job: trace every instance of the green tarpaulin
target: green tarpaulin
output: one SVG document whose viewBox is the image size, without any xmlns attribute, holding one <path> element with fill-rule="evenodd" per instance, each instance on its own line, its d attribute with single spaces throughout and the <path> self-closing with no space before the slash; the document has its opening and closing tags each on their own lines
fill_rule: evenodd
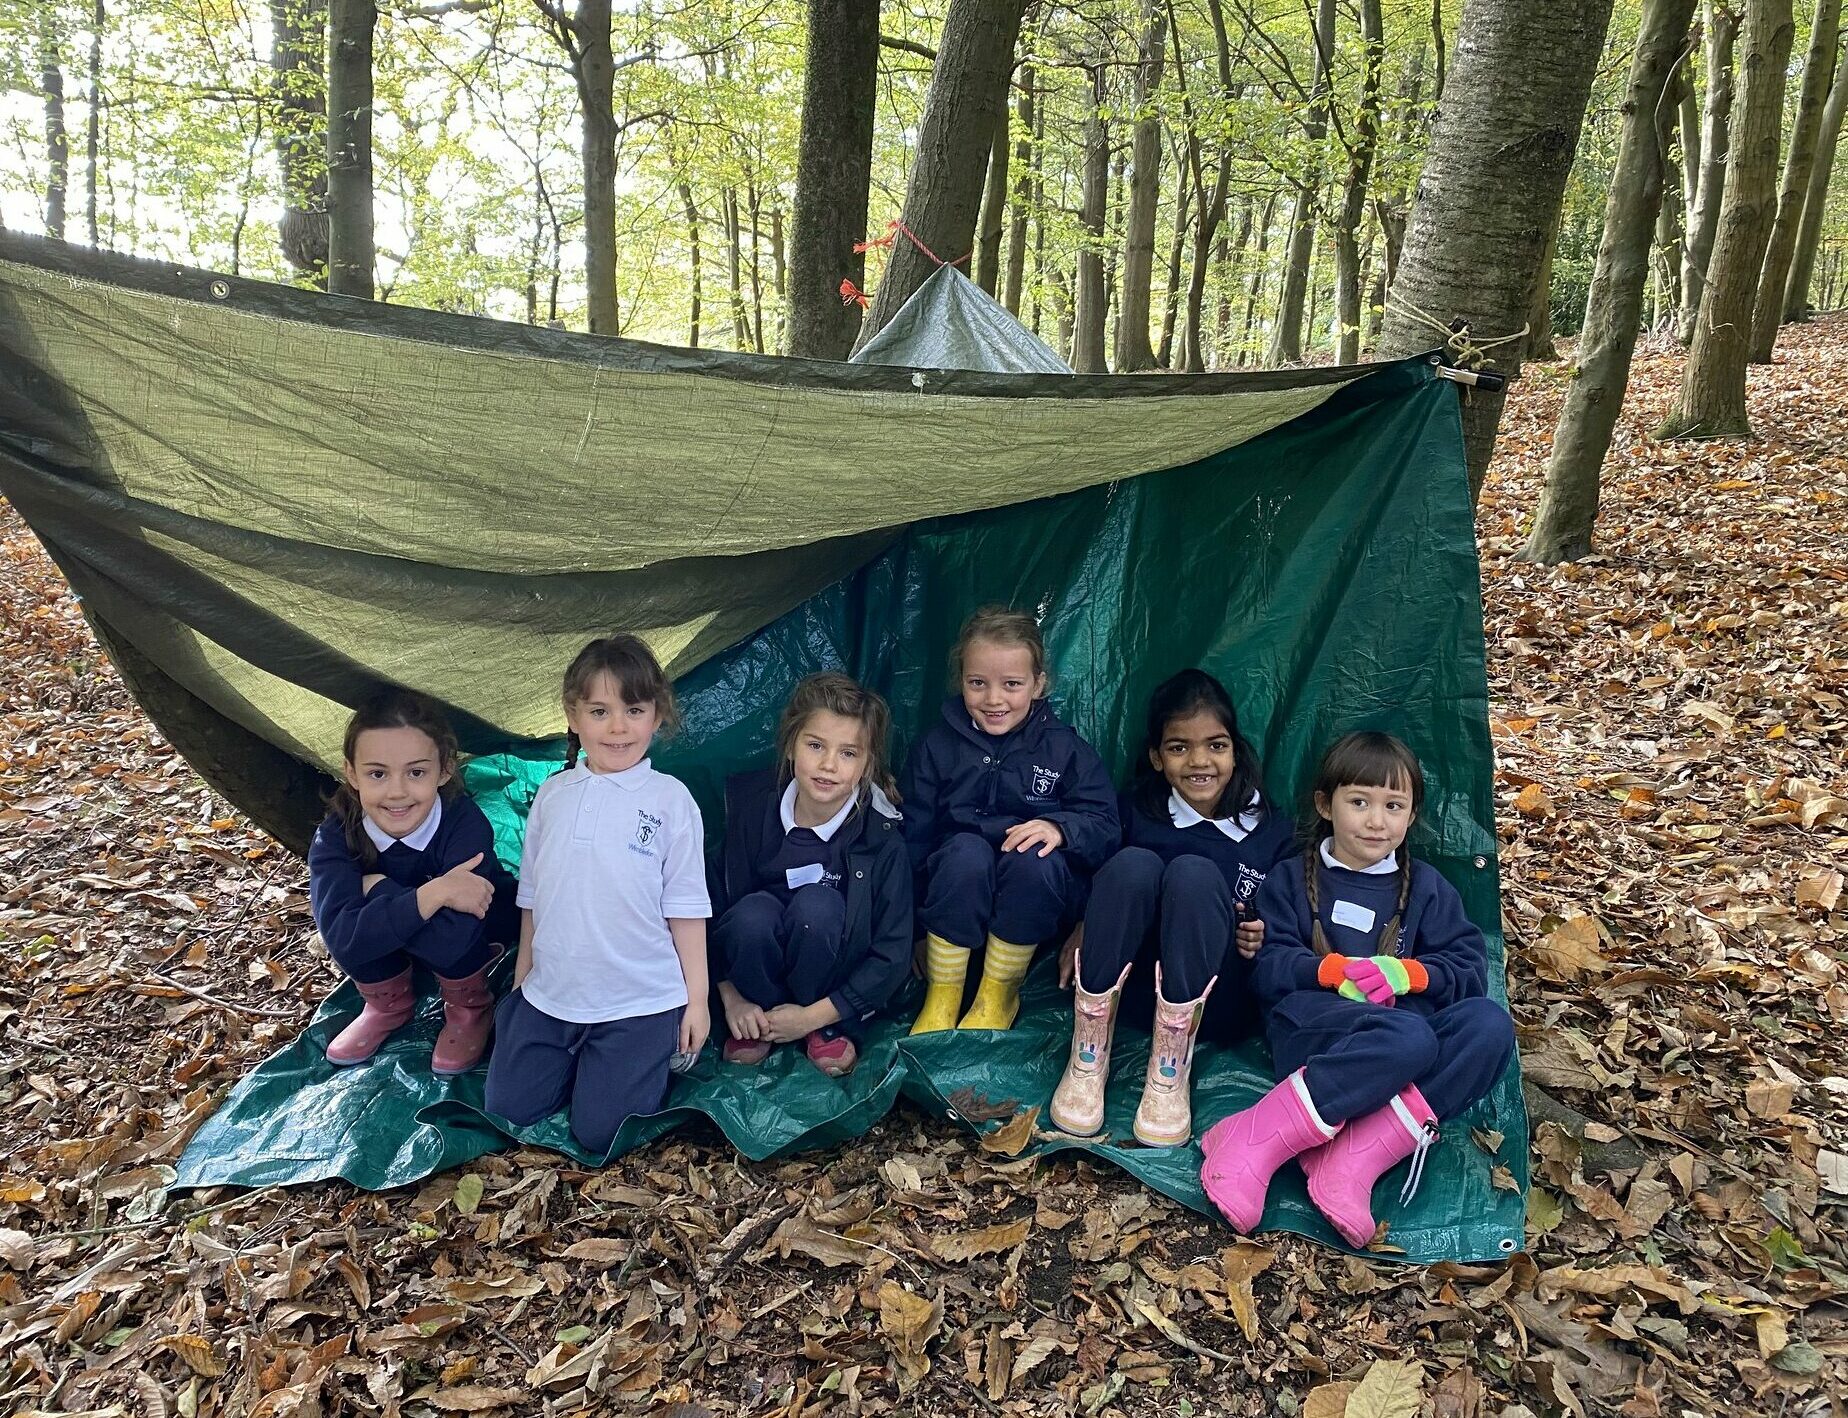
<svg viewBox="0 0 1848 1418">
<path fill-rule="evenodd" d="M 239 805 L 292 841 L 313 824 L 315 769 L 332 765 L 348 705 L 383 680 L 406 682 L 446 701 L 477 760 L 467 774 L 511 860 L 530 793 L 558 756 L 558 680 L 567 657 L 591 634 L 629 628 L 648 636 L 678 679 L 686 728 L 655 760 L 690 783 L 716 832 L 723 777 L 765 759 L 777 712 L 795 678 L 841 665 L 892 700 L 901 750 L 935 710 L 955 629 L 975 605 L 1002 600 L 1041 613 L 1061 710 L 1121 772 L 1131 760 L 1146 692 L 1174 668 L 1199 663 L 1229 684 L 1281 801 L 1293 803 L 1321 746 L 1356 725 L 1400 732 L 1425 762 L 1431 793 L 1415 846 L 1456 884 L 1501 961 L 1479 585 L 1454 390 L 1426 363 L 1167 379 L 977 374 L 812 363 L 671 350 L 331 298 L 91 255 L 0 233 L 0 482 L 70 578 L 100 636 L 163 731 Z M 403 1183 L 505 1141 L 477 1111 L 480 1075 L 439 1084 L 409 1038 L 366 1067 L 336 1075 L 317 1060 L 320 1025 L 246 1081 L 185 1154 L 181 1181 L 257 1183 L 342 1175 L 368 1187 Z M 753 1158 L 852 1137 L 904 1094 L 942 1112 L 959 1089 L 1043 1104 L 1062 1064 L 1068 1016 L 1043 981 L 1022 1024 L 1006 1036 L 875 1037 L 853 1078 L 835 1085 L 792 1057 L 758 1075 L 707 1059 L 627 1145 L 699 1111 Z M 1447 1135 L 1394 1239 L 1412 1259 L 1501 1256 L 1520 1244 L 1523 1194 L 1490 1185 L 1497 1160 L 1525 1187 L 1525 1122 L 1513 1068 L 1495 1094 Z M 1203 1056 L 1195 1095 L 1209 1120 L 1254 1096 L 1268 1075 L 1251 1047 Z M 1093 1149 L 1182 1200 L 1199 1204 L 1195 1150 Z M 1326 1237 L 1295 1184 L 1279 1188 L 1270 1221 Z M 1134 1045 L 1120 1052 L 1116 1107 L 1131 1110 L 1142 1061 Z M 1499 1159 L 1472 1144 L 1470 1123 L 1506 1135 Z"/>
</svg>

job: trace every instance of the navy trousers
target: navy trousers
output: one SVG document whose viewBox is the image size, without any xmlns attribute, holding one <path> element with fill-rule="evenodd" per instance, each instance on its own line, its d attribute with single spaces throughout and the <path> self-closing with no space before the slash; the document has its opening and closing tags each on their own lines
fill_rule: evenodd
<svg viewBox="0 0 1848 1418">
<path fill-rule="evenodd" d="M 846 954 L 846 901 L 843 892 L 820 883 L 797 888 L 785 901 L 771 891 L 755 892 L 740 899 L 722 915 L 714 928 L 713 942 L 731 984 L 750 1002 L 766 1010 L 783 1004 L 810 1005 L 829 996 L 856 962 Z M 834 1029 L 858 1039 L 864 1032 L 863 1021 L 843 1019 Z"/>
<path fill-rule="evenodd" d="M 1415 1085 L 1440 1120 L 1455 1117 L 1493 1089 L 1515 1048 L 1514 1023 L 1503 1007 L 1484 997 L 1467 998 L 1439 1010 L 1427 1010 L 1417 996 L 1403 997 L 1390 1007 L 1348 1000 L 1329 990 L 1294 991 L 1278 1002 L 1269 1016 L 1269 1035 L 1277 1077 L 1283 1078 L 1301 1067 L 1317 1111 L 1331 1125 L 1381 1109 L 1408 1085 Z"/>
<path fill-rule="evenodd" d="M 1012 944 L 1037 945 L 1058 937 L 1075 924 L 1084 905 L 1085 883 L 1074 871 L 1063 849 L 1039 857 L 1037 850 L 1002 853 L 977 833 L 959 833 L 948 838 L 927 858 L 925 898 L 922 915 L 925 930 L 954 945 L 972 949 L 983 946 L 990 934 Z"/>
<path fill-rule="evenodd" d="M 415 962 L 443 978 L 460 979 L 472 975 L 494 961 L 502 946 L 518 941 L 519 922 L 512 884 L 496 895 L 485 918 L 476 921 L 455 911 L 439 912 L 405 942 L 356 940 L 338 952 L 329 947 L 330 955 L 345 974 L 358 983 L 376 983 L 398 977 Z"/>
<path fill-rule="evenodd" d="M 601 1023 L 581 1024 L 558 1020 L 526 1002 L 522 991 L 514 990 L 496 1009 L 494 1042 L 485 1089 L 485 1108 L 517 1126 L 528 1126 L 568 1106 L 571 1135 L 587 1153 L 605 1155 L 622 1123 L 631 1116 L 658 1112 L 668 1089 L 670 1060 L 678 1045 L 681 1009 Z"/>
</svg>

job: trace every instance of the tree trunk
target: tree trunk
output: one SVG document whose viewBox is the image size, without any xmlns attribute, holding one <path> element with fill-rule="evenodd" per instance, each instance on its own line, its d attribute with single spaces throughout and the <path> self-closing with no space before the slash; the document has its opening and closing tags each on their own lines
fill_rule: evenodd
<svg viewBox="0 0 1848 1418">
<path fill-rule="evenodd" d="M 1462 319 L 1476 342 L 1503 341 L 1484 350 L 1500 372 L 1518 378 L 1534 282 L 1549 237 L 1557 229 L 1563 194 L 1610 15 L 1612 0 L 1470 0 L 1408 226 L 1398 274 L 1383 323 L 1380 352 L 1383 359 L 1411 354 L 1441 342 L 1448 321 Z M 1506 395 L 1476 390 L 1462 410 L 1472 498 L 1480 491 Z"/>
<path fill-rule="evenodd" d="M 1724 196 L 1729 148 L 1729 131 L 1734 92 L 1734 54 L 1738 32 L 1738 17 L 1727 3 L 1707 0 L 1704 12 L 1706 97 L 1704 107 L 1701 171 L 1696 187 L 1696 210 L 1690 225 L 1683 276 L 1683 304 L 1677 334 L 1683 344 L 1691 343 L 1703 295 Z"/>
<path fill-rule="evenodd" d="M 98 202 L 98 179 L 100 143 L 101 82 L 103 33 L 106 21 L 105 0 L 94 0 L 91 39 L 88 63 L 88 110 L 86 120 L 86 159 L 85 204 L 88 239 L 93 247 L 100 245 Z"/>
<path fill-rule="evenodd" d="M 879 0 L 808 0 L 804 87 L 790 253 L 787 352 L 795 356 L 843 361 L 849 354 L 862 319 L 859 304 L 842 298 L 842 281 L 865 285 L 865 256 L 852 248 L 866 238 L 878 69 Z"/>
<path fill-rule="evenodd" d="M 1192 257 L 1186 300 L 1186 317 L 1182 365 L 1187 373 L 1204 372 L 1205 366 L 1201 336 L 1204 294 L 1211 252 L 1218 228 L 1224 217 L 1226 191 L 1230 169 L 1230 151 L 1222 146 L 1216 176 L 1210 193 L 1200 207 L 1200 217 L 1194 227 Z M 1192 160 L 1199 170 L 1198 137 L 1189 139 L 1194 150 Z"/>
<path fill-rule="evenodd" d="M 1101 65 L 1090 68 L 1091 103 L 1084 127 L 1080 220 L 1083 234 L 1077 256 L 1073 367 L 1079 373 L 1106 372 L 1105 335 L 1106 287 L 1103 260 L 1110 169 L 1108 133 L 1103 119 L 1104 71 Z"/>
<path fill-rule="evenodd" d="M 1718 230 L 1679 398 L 1658 432 L 1660 438 L 1748 435 L 1750 430 L 1745 401 L 1747 360 L 1755 292 L 1775 214 L 1778 155 L 1786 69 L 1793 41 L 1792 0 L 1747 0 L 1741 44 L 1739 115 L 1733 129 Z"/>
<path fill-rule="evenodd" d="M 1671 154 L 1665 157 L 1663 196 L 1658 208 L 1654 240 L 1655 273 L 1663 301 L 1663 313 L 1652 325 L 1652 329 L 1659 329 L 1680 310 L 1684 297 L 1681 281 L 1682 261 L 1685 237 L 1679 220 L 1684 208 L 1682 178 L 1678 164 Z M 1685 82 L 1683 69 L 1678 68 L 1670 83 L 1670 91 L 1678 91 Z"/>
<path fill-rule="evenodd" d="M 1316 50 L 1315 81 L 1303 125 L 1310 159 L 1307 175 L 1297 186 L 1278 312 L 1267 362 L 1273 367 L 1301 362 L 1305 297 L 1313 258 L 1317 200 L 1321 184 L 1323 151 L 1328 127 L 1328 112 L 1332 89 L 1331 69 L 1335 36 L 1336 0 L 1319 0 L 1314 35 Z"/>
<path fill-rule="evenodd" d="M 1574 371 L 1556 430 L 1546 482 L 1524 558 L 1548 565 L 1589 555 L 1600 490 L 1600 472 L 1623 401 L 1636 340 L 1657 208 L 1676 205 L 1682 193 L 1670 192 L 1666 157 L 1677 113 L 1667 96 L 1693 17 L 1695 0 L 1646 0 L 1622 111 L 1622 136 L 1606 202 L 1604 225 Z"/>
<path fill-rule="evenodd" d="M 1262 214 L 1256 225 L 1257 239 L 1235 364 L 1241 368 L 1253 359 L 1252 334 L 1263 297 L 1268 273 L 1269 241 L 1279 193 L 1272 191 L 1267 197 Z"/>
<path fill-rule="evenodd" d="M 69 157 L 68 140 L 64 110 L 64 86 L 60 37 L 56 10 L 47 3 L 39 12 L 38 32 L 47 170 L 44 210 L 46 233 L 60 241 L 65 238 Z"/>
<path fill-rule="evenodd" d="M 373 46 L 378 11 L 373 0 L 329 0 L 328 137 L 328 288 L 331 293 L 373 298 L 375 269 L 373 168 L 372 164 Z"/>
<path fill-rule="evenodd" d="M 1179 164 L 1180 176 L 1176 192 L 1174 229 L 1169 251 L 1160 342 L 1156 354 L 1157 365 L 1164 369 L 1171 368 L 1180 299 L 1180 272 L 1190 218 L 1191 185 L 1183 162 Z"/>
<path fill-rule="evenodd" d="M 1811 312 L 1808 300 L 1838 142 L 1848 104 L 1848 64 L 1839 60 L 1824 111 L 1815 158 L 1811 168 L 1797 243 L 1783 301 L 1786 321 L 1807 321 Z"/>
<path fill-rule="evenodd" d="M 771 212 L 773 275 L 773 286 L 779 312 L 777 334 L 773 348 L 777 354 L 787 354 L 787 312 L 788 308 L 787 253 L 784 210 L 779 203 Z"/>
<path fill-rule="evenodd" d="M 1120 303 L 1115 348 L 1117 373 L 1136 372 L 1156 367 L 1156 355 L 1150 341 L 1151 297 L 1162 139 L 1160 118 L 1154 104 L 1161 82 L 1166 43 L 1164 5 L 1150 0 L 1145 9 L 1145 23 L 1135 84 L 1135 120 L 1132 142 L 1129 197 L 1125 217 Z"/>
<path fill-rule="evenodd" d="M 677 185 L 688 230 L 691 270 L 691 291 L 688 344 L 689 348 L 698 348 L 700 344 L 703 294 L 701 235 L 699 212 L 689 183 L 683 180 Z"/>
<path fill-rule="evenodd" d="M 742 224 L 736 187 L 727 187 L 722 190 L 721 203 L 726 239 L 728 286 L 731 317 L 733 349 L 740 352 L 750 350 L 752 341 L 749 312 L 746 307 L 743 288 Z"/>
<path fill-rule="evenodd" d="M 1558 230 L 1556 226 L 1545 244 L 1531 294 L 1526 320 L 1529 330 L 1526 346 L 1526 358 L 1536 362 L 1550 362 L 1558 360 L 1559 356 L 1553 333 L 1551 295 L 1551 276 L 1557 250 Z"/>
<path fill-rule="evenodd" d="M 1699 92 L 1695 86 L 1693 64 L 1691 56 L 1684 58 L 1679 70 L 1678 91 L 1678 127 L 1681 144 L 1682 206 L 1682 226 L 1692 219 L 1697 200 L 1697 190 L 1701 165 Z"/>
<path fill-rule="evenodd" d="M 1380 0 L 1360 0 L 1359 8 L 1363 58 L 1361 97 L 1355 117 L 1341 211 L 1336 226 L 1336 295 L 1338 330 L 1336 349 L 1337 362 L 1346 364 L 1358 361 L 1362 326 L 1359 230 L 1366 211 L 1368 185 L 1377 144 L 1380 97 L 1380 73 L 1384 39 Z"/>
<path fill-rule="evenodd" d="M 591 333 L 615 335 L 621 333 L 616 287 L 617 248 L 616 243 L 614 76 L 611 17 L 612 0 L 579 0 L 569 27 L 571 69 L 578 89 L 582 119 L 582 151 L 584 231 L 588 327 Z"/>
<path fill-rule="evenodd" d="M 1760 274 L 1754 306 L 1750 359 L 1754 363 L 1770 363 L 1783 316 L 1787 281 L 1793 261 L 1826 98 L 1833 81 L 1837 60 L 1841 0 L 1817 0 L 1777 210 Z"/>
<path fill-rule="evenodd" d="M 976 238 L 974 279 L 981 290 L 992 296 L 997 293 L 1005 211 L 1009 193 L 1008 174 L 1012 149 L 1012 140 L 1004 104 L 991 147 Z"/>
<path fill-rule="evenodd" d="M 866 327 L 868 335 L 881 329 L 940 263 L 964 258 L 971 247 L 990 144 L 1001 117 L 1026 0 L 951 0 L 938 48 L 903 207 L 903 222 L 938 259 L 933 261 L 910 239 L 895 239 Z"/>
<path fill-rule="evenodd" d="M 326 106 L 325 74 L 326 0 L 270 0 L 272 84 L 276 107 L 274 127 L 282 186 L 283 212 L 279 222 L 279 243 L 285 259 L 301 274 L 324 286 L 328 253 L 327 182 L 325 126 Z"/>
<path fill-rule="evenodd" d="M 1018 319 L 1024 273 L 1030 205 L 1033 200 L 1033 185 L 1037 169 L 1036 148 L 1034 144 L 1035 122 L 1034 72 L 1031 65 L 1022 65 L 1019 78 L 1018 116 L 1020 136 L 1016 141 L 1011 168 L 1015 174 L 1011 202 L 1005 275 L 1003 285 L 1003 304 Z"/>
<path fill-rule="evenodd" d="M 754 171 L 748 163 L 745 168 L 748 224 L 750 235 L 751 334 L 753 351 L 760 354 L 765 353 L 762 290 L 761 251 L 761 200 Z"/>
</svg>

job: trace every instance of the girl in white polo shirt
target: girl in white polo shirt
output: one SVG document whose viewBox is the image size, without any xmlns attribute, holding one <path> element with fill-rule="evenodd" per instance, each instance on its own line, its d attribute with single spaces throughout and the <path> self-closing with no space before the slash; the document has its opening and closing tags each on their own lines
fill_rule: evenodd
<svg viewBox="0 0 1848 1418">
<path fill-rule="evenodd" d="M 562 699 L 570 732 L 566 768 L 542 784 L 528 816 L 517 898 L 522 920 L 514 990 L 500 1005 L 484 1100 L 489 1111 L 523 1127 L 568 1106 L 572 1137 L 589 1153 L 604 1155 L 627 1117 L 657 1111 L 665 1098 L 673 1055 L 698 1053 L 710 1032 L 705 922 L 711 911 L 704 873 L 702 816 L 685 785 L 651 767 L 646 754 L 656 730 L 673 730 L 678 721 L 672 686 L 648 647 L 634 635 L 618 634 L 587 644 L 566 672 Z"/>
</svg>

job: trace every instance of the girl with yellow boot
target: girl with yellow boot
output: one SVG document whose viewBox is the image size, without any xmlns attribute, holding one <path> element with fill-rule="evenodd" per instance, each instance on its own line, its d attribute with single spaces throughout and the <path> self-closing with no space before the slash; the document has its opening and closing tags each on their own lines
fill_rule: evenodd
<svg viewBox="0 0 1848 1418">
<path fill-rule="evenodd" d="M 1263 942 L 1263 925 L 1252 910 L 1253 898 L 1272 867 L 1292 853 L 1293 824 L 1266 803 L 1259 760 L 1241 734 L 1230 696 L 1218 680 L 1196 668 L 1172 676 L 1153 691 L 1147 712 L 1145 753 L 1122 807 L 1126 844 L 1096 873 L 1084 921 L 1061 957 L 1061 985 L 1075 984 L 1074 1027 L 1068 1065 L 1049 1106 L 1054 1124 L 1070 1133 L 1090 1137 L 1102 1128 L 1112 1040 L 1120 1003 L 1137 1022 L 1152 1021 L 1151 1050 L 1133 1132 L 1147 1146 L 1183 1146 L 1191 1136 L 1190 1070 L 1197 1037 L 1231 1041 L 1252 1032 L 1256 1022 L 1248 984 L 1250 961 Z M 1147 967 L 1130 979 L 1137 960 L 1155 956 L 1152 988 Z"/>
<path fill-rule="evenodd" d="M 951 658 L 956 691 L 945 700 L 941 718 L 912 747 L 903 784 L 905 834 L 913 863 L 926 938 L 927 998 L 910 1033 L 1011 1027 L 1018 1012 L 1020 987 L 1038 945 L 1062 936 L 1080 916 L 1090 877 L 1118 846 L 1119 823 L 1113 786 L 1096 751 L 1051 712 L 1043 640 L 1031 615 L 990 606 L 968 618 Z M 970 956 L 978 948 L 985 950 L 980 984 L 966 1014 L 962 1008 Z"/>
</svg>

